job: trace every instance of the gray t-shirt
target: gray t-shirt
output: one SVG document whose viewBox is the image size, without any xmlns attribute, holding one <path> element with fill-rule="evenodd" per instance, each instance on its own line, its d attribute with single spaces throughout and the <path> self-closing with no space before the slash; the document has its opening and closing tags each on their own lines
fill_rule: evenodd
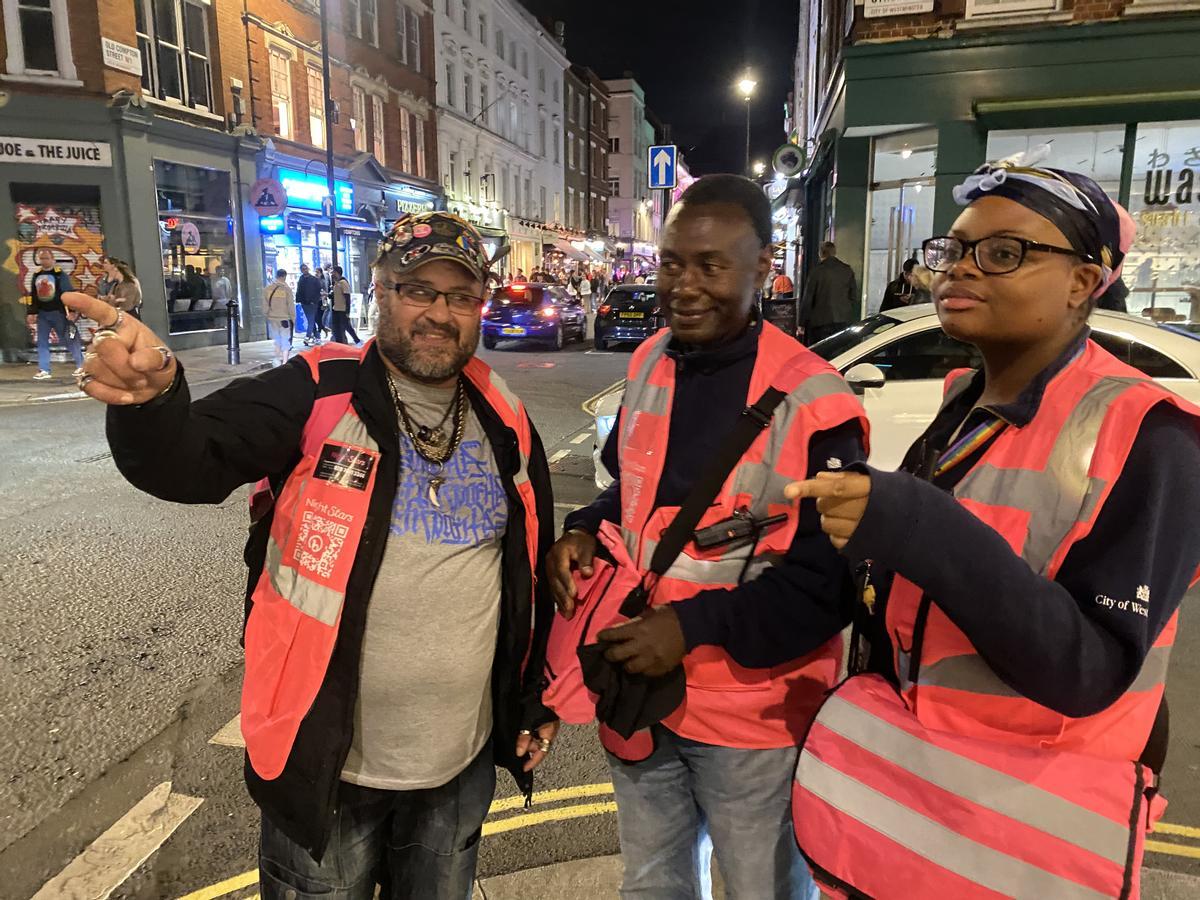
<svg viewBox="0 0 1200 900">
<path fill-rule="evenodd" d="M 341 779 L 378 790 L 411 790 L 443 786 L 466 768 L 488 741 L 492 726 L 491 674 L 498 632 L 501 596 L 502 539 L 507 525 L 507 500 L 492 450 L 469 404 L 463 441 L 439 473 L 446 482 L 432 496 L 430 482 L 438 467 L 418 455 L 401 427 L 401 470 L 385 552 L 368 607 L 352 745 Z M 455 389 L 424 386 L 403 378 L 395 382 L 414 422 L 430 426 L 436 424 L 454 398 Z M 453 430 L 453 416 L 442 427 L 449 436 Z"/>
</svg>

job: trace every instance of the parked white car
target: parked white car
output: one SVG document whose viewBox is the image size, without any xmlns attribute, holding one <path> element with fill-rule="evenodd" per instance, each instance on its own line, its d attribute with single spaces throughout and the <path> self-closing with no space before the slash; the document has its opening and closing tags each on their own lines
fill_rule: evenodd
<svg viewBox="0 0 1200 900">
<path fill-rule="evenodd" d="M 871 425 L 870 463 L 880 469 L 896 470 L 908 449 L 931 423 L 940 406 L 946 374 L 956 369 L 978 367 L 982 363 L 978 350 L 946 335 L 941 329 L 933 304 L 892 309 L 864 320 L 814 345 L 812 350 L 831 362 L 861 397 Z M 1126 314 L 1098 311 L 1091 316 L 1092 339 L 1114 355 L 1192 402 L 1200 403 L 1200 335 L 1192 334 L 1190 325 L 1159 325 Z M 616 390 L 599 401 L 596 410 L 597 448 L 595 454 L 597 486 L 605 487 L 612 479 L 599 461 L 599 450 L 614 424 L 622 392 Z"/>
</svg>

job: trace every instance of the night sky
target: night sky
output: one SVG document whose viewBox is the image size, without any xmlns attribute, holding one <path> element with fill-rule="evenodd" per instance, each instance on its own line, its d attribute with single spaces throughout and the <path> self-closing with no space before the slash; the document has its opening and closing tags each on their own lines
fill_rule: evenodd
<svg viewBox="0 0 1200 900">
<path fill-rule="evenodd" d="M 658 118 L 672 126 L 672 140 L 680 146 L 693 173 L 742 172 L 745 158 L 745 103 L 733 87 L 748 65 L 759 82 L 752 108 L 751 157 L 768 163 L 771 152 L 784 141 L 784 103 L 792 85 L 792 63 L 798 32 L 799 0 L 694 0 L 688 3 L 650 0 L 521 0 L 536 16 L 564 21 L 567 53 L 572 62 L 588 66 L 603 78 L 621 77 L 629 69 L 645 90 L 647 104 Z"/>
</svg>

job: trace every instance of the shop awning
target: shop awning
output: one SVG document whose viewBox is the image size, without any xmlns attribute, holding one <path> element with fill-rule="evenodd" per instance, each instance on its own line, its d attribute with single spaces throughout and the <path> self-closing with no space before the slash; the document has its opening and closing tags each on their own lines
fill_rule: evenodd
<svg viewBox="0 0 1200 900">
<path fill-rule="evenodd" d="M 353 230 L 369 232 L 376 236 L 380 235 L 380 227 L 359 217 L 339 215 L 337 221 L 339 230 Z M 288 216 L 295 223 L 312 227 L 329 227 L 329 219 L 324 216 L 293 212 L 289 212 Z"/>
<path fill-rule="evenodd" d="M 553 247 L 566 255 L 569 259 L 586 262 L 591 261 L 590 257 L 585 253 L 577 249 L 569 242 L 565 240 L 559 239 L 554 242 Z"/>
</svg>

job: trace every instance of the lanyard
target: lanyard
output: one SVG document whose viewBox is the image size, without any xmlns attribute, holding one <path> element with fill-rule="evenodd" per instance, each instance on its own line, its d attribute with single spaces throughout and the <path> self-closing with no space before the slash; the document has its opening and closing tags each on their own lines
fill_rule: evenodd
<svg viewBox="0 0 1200 900">
<path fill-rule="evenodd" d="M 961 463 L 1002 430 L 1007 424 L 1002 418 L 994 417 L 979 424 L 969 432 L 963 435 L 940 456 L 933 473 L 935 479 Z"/>
</svg>

